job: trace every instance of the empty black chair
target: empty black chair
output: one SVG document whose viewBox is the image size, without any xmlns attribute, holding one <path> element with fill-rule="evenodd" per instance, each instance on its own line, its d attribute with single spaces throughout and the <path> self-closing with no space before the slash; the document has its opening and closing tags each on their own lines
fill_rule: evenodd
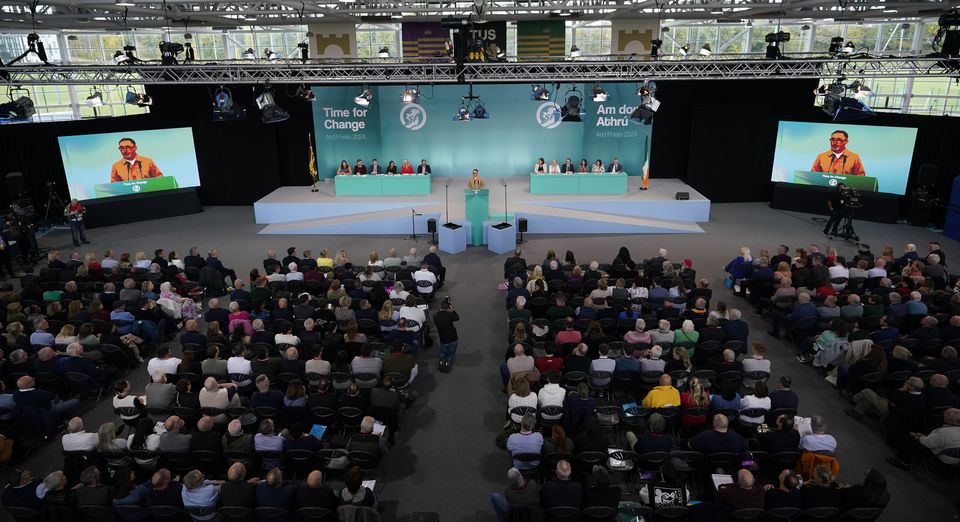
<svg viewBox="0 0 960 522">
<path fill-rule="evenodd" d="M 553 506 L 545 510 L 546 518 L 547 522 L 574 522 L 580 519 L 580 511 L 578 508 L 569 506 Z"/>
</svg>

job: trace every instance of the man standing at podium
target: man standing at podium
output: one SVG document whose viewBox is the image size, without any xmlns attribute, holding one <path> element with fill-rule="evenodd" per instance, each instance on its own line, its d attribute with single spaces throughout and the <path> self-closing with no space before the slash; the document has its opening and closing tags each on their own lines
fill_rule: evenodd
<svg viewBox="0 0 960 522">
<path fill-rule="evenodd" d="M 113 164 L 111 170 L 110 181 L 114 182 L 154 178 L 162 177 L 163 174 L 153 160 L 147 157 L 138 155 L 136 142 L 131 138 L 122 138 L 119 142 L 119 148 L 122 158 Z"/>
<path fill-rule="evenodd" d="M 473 169 L 471 178 L 468 181 L 468 188 L 474 190 L 479 190 L 485 188 L 485 182 L 483 178 L 479 176 L 479 172 L 478 169 Z"/>
<path fill-rule="evenodd" d="M 859 155 L 847 149 L 848 133 L 843 130 L 836 130 L 831 135 L 829 140 L 830 150 L 820 153 L 814 161 L 811 171 L 846 175 L 865 176 L 866 172 Z"/>
</svg>

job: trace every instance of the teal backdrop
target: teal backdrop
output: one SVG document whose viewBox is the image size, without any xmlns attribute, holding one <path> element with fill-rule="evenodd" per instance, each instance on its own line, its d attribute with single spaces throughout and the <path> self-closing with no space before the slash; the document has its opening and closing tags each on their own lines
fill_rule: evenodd
<svg viewBox="0 0 960 522">
<path fill-rule="evenodd" d="M 639 101 L 633 84 L 602 84 L 610 96 L 606 102 L 595 103 L 590 98 L 592 85 L 578 85 L 582 101 L 582 123 L 558 121 L 555 102 L 562 105 L 571 86 L 565 84 L 554 96 L 555 103 L 530 100 L 531 88 L 528 84 L 487 84 L 473 86 L 473 94 L 480 97 L 491 118 L 461 122 L 452 120 L 469 88 L 465 85 L 424 87 L 418 104 L 403 104 L 400 86 L 371 87 L 375 97 L 368 107 L 358 107 L 353 100 L 360 90 L 357 86 L 312 88 L 317 97 L 313 105 L 316 149 L 321 178 L 333 176 L 340 161 L 345 159 L 351 166 L 361 157 L 368 166 L 375 157 L 384 168 L 393 159 L 399 166 L 404 158 L 415 165 L 427 158 L 435 177 L 466 177 L 477 167 L 486 178 L 505 176 L 527 176 L 539 156 L 562 163 L 569 156 L 576 165 L 583 157 L 591 164 L 598 158 L 607 166 L 616 155 L 630 175 L 640 175 L 649 155 L 652 126 L 629 123 L 629 117 Z"/>
</svg>

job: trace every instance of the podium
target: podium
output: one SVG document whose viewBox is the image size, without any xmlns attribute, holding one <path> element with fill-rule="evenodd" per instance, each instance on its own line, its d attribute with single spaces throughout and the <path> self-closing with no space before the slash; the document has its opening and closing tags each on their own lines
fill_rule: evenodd
<svg viewBox="0 0 960 522">
<path fill-rule="evenodd" d="M 471 223 L 470 238 L 470 245 L 483 245 L 483 222 L 489 219 L 489 195 L 487 189 L 464 189 L 466 215 L 465 220 Z"/>
<path fill-rule="evenodd" d="M 95 185 L 94 189 L 95 197 L 99 198 L 159 191 L 170 190 L 179 188 L 177 180 L 174 176 L 159 177 L 99 184 Z"/>
<path fill-rule="evenodd" d="M 438 245 L 440 250 L 449 254 L 456 254 L 465 251 L 471 229 L 469 226 L 464 226 L 464 223 L 451 222 L 441 225 L 438 229 Z"/>
<path fill-rule="evenodd" d="M 488 250 L 497 254 L 501 254 L 514 251 L 516 247 L 516 231 L 514 225 L 504 222 L 489 225 L 487 232 L 487 240 Z"/>
<path fill-rule="evenodd" d="M 828 187 L 834 187 L 840 183 L 844 183 L 847 187 L 863 191 L 874 192 L 878 192 L 878 181 L 876 177 L 866 176 L 859 176 L 829 173 L 804 171 L 795 171 L 792 183 L 806 185 L 812 185 Z"/>
</svg>

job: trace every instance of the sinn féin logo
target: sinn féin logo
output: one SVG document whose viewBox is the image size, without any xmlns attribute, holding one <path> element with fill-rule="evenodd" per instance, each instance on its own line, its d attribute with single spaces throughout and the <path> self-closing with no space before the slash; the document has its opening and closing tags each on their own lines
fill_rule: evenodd
<svg viewBox="0 0 960 522">
<path fill-rule="evenodd" d="M 132 191 L 135 192 L 140 192 L 141 190 L 141 189 L 140 185 L 135 185 L 132 187 Z"/>
<path fill-rule="evenodd" d="M 400 122 L 407 130 L 415 131 L 424 127 L 427 120 L 427 113 L 421 105 L 414 103 L 409 103 L 404 105 L 403 105 L 400 111 Z"/>
<path fill-rule="evenodd" d="M 560 106 L 556 103 L 552 101 L 547 101 L 540 104 L 537 108 L 535 115 L 537 123 L 542 127 L 546 129 L 552 129 L 557 127 L 561 124 Z"/>
<path fill-rule="evenodd" d="M 838 185 L 838 181 L 836 178 L 833 178 L 829 179 L 828 183 L 830 186 L 834 186 Z"/>
</svg>

